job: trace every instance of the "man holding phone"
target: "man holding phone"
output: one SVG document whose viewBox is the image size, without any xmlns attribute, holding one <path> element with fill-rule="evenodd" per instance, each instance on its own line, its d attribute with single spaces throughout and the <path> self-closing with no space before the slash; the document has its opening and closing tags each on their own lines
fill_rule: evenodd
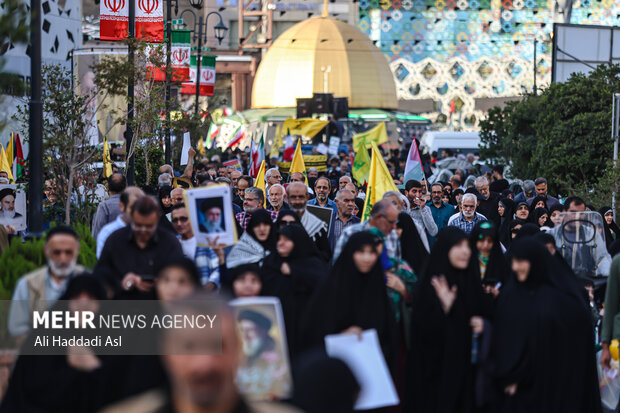
<svg viewBox="0 0 620 413">
<path fill-rule="evenodd" d="M 115 293 L 126 298 L 135 297 L 148 292 L 153 288 L 153 277 L 157 270 L 163 265 L 165 260 L 183 256 L 182 248 L 177 238 L 171 233 L 158 225 L 161 215 L 161 210 L 157 201 L 151 196 L 142 196 L 135 201 L 131 210 L 131 225 L 118 230 L 110 235 L 95 269 L 102 269 L 113 277 Z"/>
<path fill-rule="evenodd" d="M 429 246 L 428 239 L 428 234 L 432 237 L 436 236 L 438 232 L 438 227 L 434 220 L 429 207 L 426 207 L 426 201 L 423 196 L 423 187 L 422 183 L 416 180 L 410 180 L 406 182 L 405 189 L 405 195 L 408 199 L 410 203 L 410 209 L 409 214 L 419 228 L 424 228 L 425 232 L 419 234 L 424 244 Z"/>
</svg>

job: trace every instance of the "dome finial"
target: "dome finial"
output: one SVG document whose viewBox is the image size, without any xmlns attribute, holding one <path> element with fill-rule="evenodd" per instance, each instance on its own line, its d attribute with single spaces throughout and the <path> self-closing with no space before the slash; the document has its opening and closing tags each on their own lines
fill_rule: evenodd
<svg viewBox="0 0 620 413">
<path fill-rule="evenodd" d="M 324 0 L 323 5 L 322 17 L 329 17 L 328 8 L 328 0 Z"/>
</svg>

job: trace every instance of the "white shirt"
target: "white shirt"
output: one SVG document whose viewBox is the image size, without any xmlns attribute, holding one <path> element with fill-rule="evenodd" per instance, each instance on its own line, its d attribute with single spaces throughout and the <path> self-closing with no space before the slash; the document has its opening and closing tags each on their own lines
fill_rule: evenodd
<svg viewBox="0 0 620 413">
<path fill-rule="evenodd" d="M 179 238 L 179 240 L 181 244 L 183 250 L 184 256 L 192 260 L 196 259 L 195 258 L 197 243 L 196 237 L 193 237 L 186 240 Z"/>
<path fill-rule="evenodd" d="M 459 212 L 457 212 L 457 213 L 451 216 L 448 221 L 447 226 L 450 226 L 455 219 L 459 217 L 461 213 Z M 475 213 L 479 218 L 483 218 L 486 220 L 488 220 L 485 216 L 477 212 Z"/>
<path fill-rule="evenodd" d="M 99 259 L 104 246 L 107 239 L 112 233 L 119 229 L 123 228 L 127 225 L 122 218 L 124 216 L 121 214 L 113 221 L 103 226 L 97 235 L 96 246 L 96 255 L 97 259 Z"/>
</svg>

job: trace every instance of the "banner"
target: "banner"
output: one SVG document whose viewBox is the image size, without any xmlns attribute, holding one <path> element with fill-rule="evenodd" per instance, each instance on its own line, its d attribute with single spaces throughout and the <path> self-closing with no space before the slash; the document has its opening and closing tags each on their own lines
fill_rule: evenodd
<svg viewBox="0 0 620 413">
<path fill-rule="evenodd" d="M 127 38 L 129 29 L 128 22 L 129 11 L 128 0 L 101 0 L 100 5 L 100 40 L 107 41 L 118 41 Z M 136 38 L 141 39 L 148 40 L 152 42 L 162 42 L 164 38 L 163 0 L 135 0 L 136 4 L 135 34 Z"/>
<path fill-rule="evenodd" d="M 316 168 L 320 172 L 325 172 L 327 169 L 327 155 L 304 155 L 303 158 L 306 168 Z M 291 161 L 284 162 L 278 161 L 277 164 L 279 169 L 282 174 L 288 174 L 291 166 Z"/>
<path fill-rule="evenodd" d="M 191 31 L 187 30 L 172 30 L 171 41 L 171 63 L 172 81 L 188 81 L 190 73 L 191 36 Z M 166 57 L 165 52 L 165 44 L 163 52 L 164 63 L 162 67 L 156 67 L 147 63 L 148 67 L 147 78 L 159 82 L 165 82 L 165 61 Z M 159 45 L 154 43 L 148 47 L 148 54 Z"/>
<path fill-rule="evenodd" d="M 202 56 L 200 86 L 199 96 L 214 96 L 215 76 L 216 78 L 215 64 L 216 56 Z M 189 70 L 189 82 L 182 82 L 181 94 L 191 95 L 195 94 L 196 88 L 196 84 L 197 60 L 196 56 L 191 56 L 191 64 Z"/>
<path fill-rule="evenodd" d="M 398 191 L 398 190 L 391 175 L 375 142 L 371 142 L 372 153 L 370 169 L 368 181 L 367 194 L 365 199 L 362 217 L 362 221 L 365 221 L 369 218 L 371 210 L 374 204 L 382 199 L 384 193 L 390 191 Z"/>
<path fill-rule="evenodd" d="M 325 126 L 329 124 L 329 121 L 324 121 L 316 119 L 306 118 L 295 119 L 289 118 L 283 123 L 282 130 L 287 132 L 287 135 L 298 135 L 307 137 L 312 138 L 320 132 Z"/>
</svg>

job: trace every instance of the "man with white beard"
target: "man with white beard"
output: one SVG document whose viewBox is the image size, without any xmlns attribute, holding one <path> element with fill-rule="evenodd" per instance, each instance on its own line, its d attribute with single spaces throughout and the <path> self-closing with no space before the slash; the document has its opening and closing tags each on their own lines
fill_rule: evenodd
<svg viewBox="0 0 620 413">
<path fill-rule="evenodd" d="M 465 193 L 461 199 L 461 213 L 455 218 L 450 220 L 447 226 L 454 226 L 459 228 L 469 235 L 478 222 L 486 221 L 488 219 L 480 214 L 476 213 L 477 201 L 476 195 L 471 193 Z"/>
<path fill-rule="evenodd" d="M 70 278 L 83 272 L 84 268 L 76 263 L 80 248 L 80 243 L 77 235 L 72 228 L 64 226 L 58 226 L 51 229 L 47 234 L 44 249 L 44 253 L 48 264 L 23 276 L 17 281 L 11 304 L 9 318 L 9 331 L 14 338 L 28 333 L 31 324 L 30 315 L 33 310 L 43 310 L 52 305 L 64 292 Z"/>
</svg>

